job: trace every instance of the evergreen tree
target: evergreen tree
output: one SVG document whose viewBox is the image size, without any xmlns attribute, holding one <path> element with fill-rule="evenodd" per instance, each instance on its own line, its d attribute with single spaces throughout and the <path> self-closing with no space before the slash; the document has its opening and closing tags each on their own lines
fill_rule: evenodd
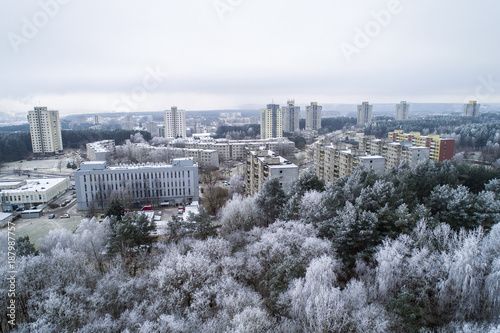
<svg viewBox="0 0 500 333">
<path fill-rule="evenodd" d="M 124 208 L 121 202 L 117 199 L 113 199 L 110 204 L 108 209 L 106 213 L 106 216 L 110 217 L 114 216 L 117 220 L 121 220 L 124 212 Z"/>
<path fill-rule="evenodd" d="M 23 236 L 25 237 L 20 237 L 17 239 L 16 250 L 16 255 L 21 256 L 38 255 L 38 252 L 30 241 L 29 236 Z"/>
<path fill-rule="evenodd" d="M 217 229 L 220 228 L 220 225 L 213 225 L 212 219 L 203 206 L 199 206 L 199 213 L 197 214 L 190 213 L 185 224 L 186 228 L 191 231 L 194 237 L 195 238 L 204 240 L 210 237 L 217 237 Z"/>
<path fill-rule="evenodd" d="M 273 223 L 280 214 L 286 201 L 286 197 L 278 178 L 273 178 L 266 181 L 256 197 L 256 203 L 257 207 L 261 210 L 261 214 L 266 226 Z"/>
</svg>

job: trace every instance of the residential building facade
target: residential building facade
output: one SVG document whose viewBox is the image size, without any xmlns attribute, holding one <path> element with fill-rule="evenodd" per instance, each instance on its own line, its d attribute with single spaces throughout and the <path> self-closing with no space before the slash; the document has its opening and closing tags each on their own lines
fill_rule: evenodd
<svg viewBox="0 0 500 333">
<path fill-rule="evenodd" d="M 369 102 L 363 102 L 362 105 L 358 105 L 357 108 L 357 125 L 360 126 L 364 126 L 372 122 L 372 113 L 373 105 L 370 105 Z"/>
<path fill-rule="evenodd" d="M 185 138 L 186 136 L 186 125 L 185 110 L 178 110 L 176 106 L 172 106 L 170 110 L 166 110 L 164 114 L 165 130 L 165 138 L 176 138 L 180 137 Z"/>
<path fill-rule="evenodd" d="M 403 130 L 396 130 L 393 132 L 389 132 L 388 135 L 389 140 L 393 142 L 411 142 L 414 146 L 421 147 L 427 147 L 430 149 L 429 156 L 430 159 L 441 162 L 446 160 L 450 160 L 454 157 L 455 140 L 453 139 L 440 138 L 440 135 L 432 135 L 422 136 L 420 132 L 416 132 L 404 133 Z"/>
<path fill-rule="evenodd" d="M 405 101 L 401 101 L 400 104 L 396 104 L 395 120 L 408 120 L 409 118 L 409 116 L 410 104 L 409 104 Z"/>
<path fill-rule="evenodd" d="M 322 106 L 319 106 L 317 102 L 311 102 L 311 105 L 306 107 L 306 130 L 318 130 L 321 128 Z"/>
<path fill-rule="evenodd" d="M 283 131 L 282 112 L 278 104 L 268 104 L 266 109 L 261 109 L 260 119 L 261 135 L 261 139 L 280 138 L 283 136 Z"/>
<path fill-rule="evenodd" d="M 92 208 L 105 209 L 113 198 L 119 199 L 127 206 L 134 206 L 138 208 L 144 205 L 151 205 L 155 206 L 185 204 L 199 199 L 198 170 L 198 165 L 194 164 L 192 158 L 174 158 L 171 164 L 151 164 L 107 166 L 106 162 L 84 162 L 75 173 L 75 186 L 77 198 L 77 206 L 79 210 L 87 210 Z"/>
<path fill-rule="evenodd" d="M 467 104 L 464 104 L 463 108 L 463 112 L 462 114 L 463 116 L 474 117 L 479 117 L 480 113 L 480 104 L 477 103 L 477 101 L 471 101 Z"/>
<path fill-rule="evenodd" d="M 220 159 L 227 160 L 244 160 L 247 156 L 247 149 L 252 150 L 256 150 L 263 149 L 275 151 L 292 151 L 296 148 L 294 142 L 284 138 L 278 139 L 270 139 L 248 140 L 234 140 L 220 139 L 209 141 L 189 141 L 185 143 L 185 148 L 199 149 L 217 150 Z"/>
<path fill-rule="evenodd" d="M 103 140 L 95 142 L 86 144 L 87 158 L 91 161 L 106 161 L 107 156 L 114 153 L 116 149 L 114 140 Z"/>
<path fill-rule="evenodd" d="M 28 117 L 33 153 L 42 155 L 62 153 L 63 149 L 63 145 L 61 132 L 61 128 L 59 116 L 59 111 L 55 110 L 47 110 L 47 107 L 34 107 L 34 111 L 28 111 Z"/>
<path fill-rule="evenodd" d="M 285 192 L 288 192 L 291 188 L 293 181 L 297 179 L 299 175 L 299 170 L 298 166 L 292 163 L 270 150 L 261 150 L 253 151 L 247 150 L 247 182 L 246 190 L 248 195 L 255 195 L 262 187 L 267 179 L 278 178 L 282 187 Z"/>
<path fill-rule="evenodd" d="M 294 100 L 289 100 L 286 106 L 282 108 L 283 132 L 292 133 L 300 129 L 299 128 L 300 107 L 294 105 Z"/>
</svg>

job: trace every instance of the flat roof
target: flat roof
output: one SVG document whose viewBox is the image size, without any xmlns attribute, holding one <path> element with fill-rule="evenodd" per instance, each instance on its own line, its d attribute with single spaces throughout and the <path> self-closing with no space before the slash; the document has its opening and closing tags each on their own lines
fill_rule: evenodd
<svg viewBox="0 0 500 333">
<path fill-rule="evenodd" d="M 67 180 L 67 178 L 45 178 L 43 179 L 31 179 L 27 181 L 26 185 L 21 186 L 17 188 L 4 190 L 0 193 L 7 193 L 7 194 L 11 193 L 30 192 L 35 191 L 42 192 L 47 190 Z"/>
<path fill-rule="evenodd" d="M 8 213 L 0 212 L 0 220 L 3 220 L 10 217 L 11 215 L 12 217 L 12 213 Z"/>
</svg>

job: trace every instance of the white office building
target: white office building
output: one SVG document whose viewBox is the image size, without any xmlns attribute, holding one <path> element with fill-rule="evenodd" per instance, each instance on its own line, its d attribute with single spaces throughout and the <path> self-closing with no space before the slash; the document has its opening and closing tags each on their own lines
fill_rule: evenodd
<svg viewBox="0 0 500 333">
<path fill-rule="evenodd" d="M 299 129 L 299 125 L 300 107 L 294 105 L 294 100 L 289 100 L 286 106 L 282 108 L 283 132 L 293 133 Z"/>
<path fill-rule="evenodd" d="M 165 138 L 177 138 L 179 137 L 186 138 L 186 125 L 185 110 L 178 110 L 176 106 L 172 106 L 170 110 L 166 110 L 164 114 L 165 128 Z"/>
<path fill-rule="evenodd" d="M 151 164 L 107 166 L 106 162 L 84 162 L 74 174 L 77 199 L 77 206 L 79 210 L 87 210 L 91 208 L 102 209 L 107 208 L 109 203 L 112 199 L 117 198 L 127 206 L 139 208 L 146 204 L 155 206 L 183 204 L 198 200 L 199 196 L 198 173 L 198 165 L 193 163 L 192 158 L 174 158 L 171 164 Z"/>
<path fill-rule="evenodd" d="M 360 126 L 364 126 L 372 122 L 372 113 L 373 105 L 370 105 L 369 102 L 363 102 L 362 105 L 358 105 L 357 108 L 357 125 Z"/>
<path fill-rule="evenodd" d="M 306 130 L 317 130 L 321 128 L 322 106 L 320 106 L 315 102 L 311 102 L 311 105 L 306 107 Z"/>
<path fill-rule="evenodd" d="M 59 116 L 59 111 L 55 110 L 47 110 L 47 107 L 35 107 L 33 111 L 28 111 L 28 123 L 29 121 L 31 139 L 33 152 L 35 154 L 52 154 L 61 153 L 63 150 L 63 146 L 61 132 L 61 128 Z"/>
<path fill-rule="evenodd" d="M 396 104 L 395 120 L 408 120 L 409 118 L 409 114 L 410 104 L 409 104 L 405 101 L 401 101 L 400 104 Z"/>
</svg>

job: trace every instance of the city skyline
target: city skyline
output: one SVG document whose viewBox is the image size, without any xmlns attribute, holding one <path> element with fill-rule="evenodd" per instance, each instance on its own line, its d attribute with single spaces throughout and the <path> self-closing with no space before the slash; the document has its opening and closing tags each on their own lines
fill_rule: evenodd
<svg viewBox="0 0 500 333">
<path fill-rule="evenodd" d="M 273 99 L 282 104 L 290 98 L 305 102 L 355 104 L 367 99 L 374 104 L 406 100 L 412 103 L 464 103 L 476 99 L 480 104 L 500 103 L 500 72 L 497 63 L 500 47 L 491 41 L 500 24 L 495 17 L 500 5 L 493 1 L 456 3 L 448 0 L 437 3 L 428 1 L 362 1 L 354 3 L 327 3 L 317 0 L 306 3 L 291 3 L 280 0 L 270 3 L 262 1 L 196 1 L 188 3 L 151 1 L 146 4 L 114 1 L 103 3 L 92 1 L 81 3 L 59 0 L 46 0 L 39 2 L 7 3 L 5 10 L 8 14 L 0 24 L 3 37 L 0 42 L 2 70 L 0 100 L 0 112 L 12 114 L 26 111 L 34 105 L 51 105 L 60 110 L 62 116 L 85 112 L 135 112 L 143 110 L 161 110 L 170 105 L 180 105 L 187 110 L 236 110 L 264 104 Z M 289 49 L 292 44 L 294 52 L 268 52 L 274 50 Z M 269 25 L 254 24 L 262 21 L 274 22 Z M 294 25 L 284 24 L 291 21 L 298 22 Z M 310 24 L 299 24 L 306 19 Z"/>
</svg>

